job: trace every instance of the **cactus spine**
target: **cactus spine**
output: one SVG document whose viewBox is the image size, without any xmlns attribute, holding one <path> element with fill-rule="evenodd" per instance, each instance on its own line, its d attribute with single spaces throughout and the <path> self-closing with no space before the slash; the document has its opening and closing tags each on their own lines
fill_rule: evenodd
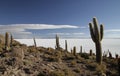
<svg viewBox="0 0 120 76">
<path fill-rule="evenodd" d="M 103 38 L 103 33 L 104 31 L 102 23 L 100 26 L 100 30 L 99 31 L 97 19 L 95 18 L 93 18 L 93 23 L 89 23 L 90 31 L 91 37 L 94 43 L 95 43 L 96 49 L 96 59 L 97 63 L 101 64 L 102 60 L 102 49 L 101 42 Z"/>
<path fill-rule="evenodd" d="M 9 48 L 9 35 L 7 31 L 5 34 L 5 50 L 8 50 Z"/>
<path fill-rule="evenodd" d="M 68 51 L 67 42 L 67 40 L 65 40 L 65 51 Z"/>
<path fill-rule="evenodd" d="M 59 50 L 60 48 L 59 42 L 59 38 L 57 34 L 56 37 L 56 49 Z"/>
</svg>

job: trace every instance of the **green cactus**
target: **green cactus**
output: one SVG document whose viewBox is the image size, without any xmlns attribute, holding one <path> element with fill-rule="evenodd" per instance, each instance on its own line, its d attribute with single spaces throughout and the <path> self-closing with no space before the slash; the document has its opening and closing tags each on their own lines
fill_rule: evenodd
<svg viewBox="0 0 120 76">
<path fill-rule="evenodd" d="M 113 57 L 112 58 L 112 54 L 109 50 L 109 58 L 112 59 Z"/>
<path fill-rule="evenodd" d="M 119 55 L 117 54 L 115 54 L 116 59 L 120 58 L 119 57 Z"/>
<path fill-rule="evenodd" d="M 5 34 L 5 50 L 8 50 L 9 48 L 9 35 L 7 31 Z"/>
<path fill-rule="evenodd" d="M 93 18 L 93 23 L 89 23 L 90 31 L 91 37 L 94 43 L 95 43 L 96 49 L 96 62 L 100 64 L 102 63 L 102 49 L 101 42 L 103 38 L 103 34 L 104 30 L 102 23 L 100 26 L 100 30 L 99 31 L 97 19 L 95 18 Z"/>
<path fill-rule="evenodd" d="M 68 51 L 67 42 L 67 40 L 65 40 L 65 51 Z"/>
<path fill-rule="evenodd" d="M 118 70 L 119 76 L 120 76 L 120 58 L 118 58 Z"/>
<path fill-rule="evenodd" d="M 80 54 L 82 54 L 82 46 L 80 46 Z"/>
<path fill-rule="evenodd" d="M 59 42 L 59 38 L 57 34 L 56 37 L 56 49 L 59 50 L 60 48 Z"/>
<path fill-rule="evenodd" d="M 74 45 L 73 50 L 73 55 L 76 56 L 76 47 Z"/>
<path fill-rule="evenodd" d="M 36 41 L 34 36 L 34 38 L 33 38 L 35 49 L 37 46 Z"/>
<path fill-rule="evenodd" d="M 92 56 L 93 55 L 92 50 L 91 48 L 90 50 L 90 56 Z"/>
<path fill-rule="evenodd" d="M 71 48 L 71 54 L 73 54 L 73 50 Z"/>
<path fill-rule="evenodd" d="M 11 48 L 13 44 L 13 37 L 11 33 L 11 35 L 10 46 Z"/>
</svg>

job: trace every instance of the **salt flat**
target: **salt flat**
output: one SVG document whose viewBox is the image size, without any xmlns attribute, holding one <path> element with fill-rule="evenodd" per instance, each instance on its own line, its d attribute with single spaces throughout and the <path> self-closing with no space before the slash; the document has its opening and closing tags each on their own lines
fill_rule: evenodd
<svg viewBox="0 0 120 76">
<path fill-rule="evenodd" d="M 75 47 L 76 45 L 77 51 L 78 53 L 80 50 L 80 46 L 84 47 L 83 48 L 83 52 L 89 52 L 90 49 L 94 50 L 92 51 L 95 52 L 95 47 L 94 42 L 90 39 L 60 39 L 60 46 L 63 48 L 65 48 L 65 40 L 67 40 L 68 46 L 68 50 L 70 51 L 74 45 Z M 116 53 L 120 55 L 120 39 L 103 39 L 102 42 L 102 47 L 103 51 L 107 51 L 109 49 L 113 55 L 113 57 L 115 53 Z M 36 39 L 37 46 L 50 47 L 55 48 L 55 41 L 57 40 L 53 39 Z M 34 45 L 33 39 L 14 39 L 24 44 L 25 44 L 29 45 L 27 46 Z"/>
</svg>

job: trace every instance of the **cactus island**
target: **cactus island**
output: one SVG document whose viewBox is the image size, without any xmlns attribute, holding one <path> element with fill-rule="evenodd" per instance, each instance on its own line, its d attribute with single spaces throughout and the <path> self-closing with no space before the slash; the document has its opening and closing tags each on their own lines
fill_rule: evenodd
<svg viewBox="0 0 120 76">
<path fill-rule="evenodd" d="M 46 48 L 41 46 L 37 46 L 35 36 L 33 39 L 34 45 L 32 46 L 28 46 L 19 42 L 15 40 L 11 33 L 10 33 L 6 31 L 5 35 L 0 35 L 0 76 L 120 76 L 120 58 L 118 54 L 117 53 L 113 59 L 111 52 L 109 50 L 108 53 L 104 52 L 103 54 L 102 49 L 102 42 L 104 33 L 104 29 L 102 24 L 99 26 L 98 22 L 96 17 L 94 17 L 91 24 L 90 22 L 89 25 L 89 26 L 91 38 L 95 44 L 96 52 L 93 52 L 92 49 L 88 50 L 86 50 L 90 52 L 88 53 L 83 52 L 83 48 L 81 45 L 80 48 L 79 53 L 75 52 L 78 51 L 75 46 L 69 50 L 68 49 L 68 42 L 69 41 L 65 40 L 65 49 L 64 49 L 61 47 L 59 35 L 56 35 L 56 42 L 55 49 L 54 49 L 50 47 Z M 106 55 L 109 53 L 109 56 Z"/>
</svg>

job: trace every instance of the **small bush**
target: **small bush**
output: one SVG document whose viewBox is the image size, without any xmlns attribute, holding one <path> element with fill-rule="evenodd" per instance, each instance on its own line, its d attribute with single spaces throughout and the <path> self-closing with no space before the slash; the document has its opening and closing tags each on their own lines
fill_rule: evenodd
<svg viewBox="0 0 120 76">
<path fill-rule="evenodd" d="M 40 72 L 37 76 L 47 76 L 45 74 Z"/>
<path fill-rule="evenodd" d="M 81 56 L 82 57 L 86 59 L 89 59 L 89 55 L 86 53 L 82 53 Z"/>
<path fill-rule="evenodd" d="M 75 76 L 75 74 L 72 70 L 68 69 L 65 69 L 63 70 L 65 75 L 63 76 Z"/>
<path fill-rule="evenodd" d="M 72 68 L 73 67 L 76 65 L 77 65 L 77 64 L 76 60 L 72 60 L 70 64 Z"/>
<path fill-rule="evenodd" d="M 64 73 L 65 72 L 59 71 L 52 71 L 49 76 L 65 76 Z"/>
<path fill-rule="evenodd" d="M 77 68 L 73 70 L 77 73 L 80 73 L 80 68 Z"/>
<path fill-rule="evenodd" d="M 87 63 L 87 65 L 86 65 L 88 69 L 89 69 L 93 71 L 95 71 L 97 66 L 99 65 L 96 63 Z"/>
<path fill-rule="evenodd" d="M 33 46 L 29 46 L 27 51 L 31 53 L 34 52 L 36 52 L 36 48 Z"/>
<path fill-rule="evenodd" d="M 106 65 L 102 64 L 101 65 L 97 65 L 96 67 L 96 71 L 105 73 L 107 69 L 106 70 Z"/>
<path fill-rule="evenodd" d="M 24 57 L 24 53 L 23 49 L 22 49 L 19 47 L 13 47 L 11 50 L 11 56 L 13 57 L 17 57 L 21 59 L 25 58 Z"/>
</svg>

